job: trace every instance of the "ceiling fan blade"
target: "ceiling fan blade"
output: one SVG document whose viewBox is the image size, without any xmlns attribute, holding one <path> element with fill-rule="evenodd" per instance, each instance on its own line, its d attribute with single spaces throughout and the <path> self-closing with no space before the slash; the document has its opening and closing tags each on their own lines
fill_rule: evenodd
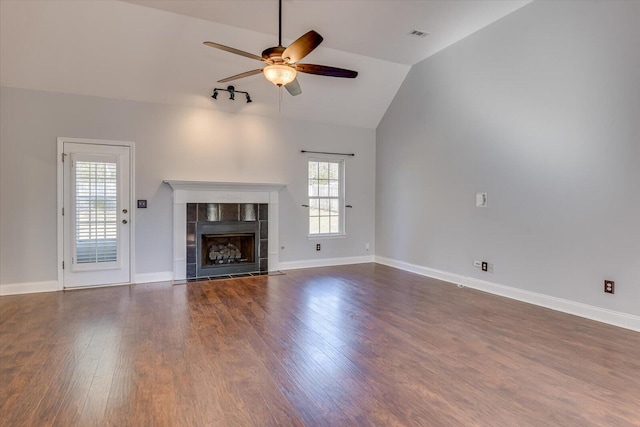
<svg viewBox="0 0 640 427">
<path fill-rule="evenodd" d="M 354 78 L 358 76 L 358 72 L 350 70 L 339 68 L 321 65 L 311 64 L 296 64 L 295 67 L 297 71 L 310 74 L 314 74 L 334 77 L 349 78 Z"/>
<path fill-rule="evenodd" d="M 283 51 L 282 57 L 285 61 L 291 64 L 295 63 L 302 59 L 312 51 L 323 41 L 323 37 L 318 33 L 312 30 L 311 30 L 299 38 Z"/>
<path fill-rule="evenodd" d="M 300 85 L 297 79 L 297 78 L 291 82 L 285 85 L 284 87 L 286 88 L 290 95 L 295 96 L 300 95 L 302 92 Z"/>
<path fill-rule="evenodd" d="M 202 44 L 225 51 L 239 55 L 252 59 L 255 59 L 263 62 L 263 58 L 259 56 L 250 53 L 237 49 L 216 43 L 207 41 Z"/>
<path fill-rule="evenodd" d="M 262 69 L 258 69 L 254 70 L 238 74 L 218 81 L 219 83 L 223 83 L 238 79 L 243 78 L 262 73 Z"/>
</svg>

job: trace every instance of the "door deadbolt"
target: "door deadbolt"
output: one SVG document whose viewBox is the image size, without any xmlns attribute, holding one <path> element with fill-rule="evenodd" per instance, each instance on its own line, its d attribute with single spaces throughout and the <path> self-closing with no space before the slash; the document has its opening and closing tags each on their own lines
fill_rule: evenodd
<svg viewBox="0 0 640 427">
<path fill-rule="evenodd" d="M 123 224 L 127 224 L 129 222 L 125 219 L 123 219 L 122 222 Z"/>
</svg>

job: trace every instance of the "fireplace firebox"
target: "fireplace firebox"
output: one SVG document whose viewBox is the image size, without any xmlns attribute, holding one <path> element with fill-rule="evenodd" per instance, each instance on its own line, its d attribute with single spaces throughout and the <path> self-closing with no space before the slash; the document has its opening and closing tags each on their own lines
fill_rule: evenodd
<svg viewBox="0 0 640 427">
<path fill-rule="evenodd" d="M 229 221 L 227 222 L 198 222 L 196 229 L 197 256 L 196 273 L 198 277 L 240 273 L 256 272 L 260 270 L 259 260 L 259 246 L 258 221 L 246 222 Z"/>
</svg>

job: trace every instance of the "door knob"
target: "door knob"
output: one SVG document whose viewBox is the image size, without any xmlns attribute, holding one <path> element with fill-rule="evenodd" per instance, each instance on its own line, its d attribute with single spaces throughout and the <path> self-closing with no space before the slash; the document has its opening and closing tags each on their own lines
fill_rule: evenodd
<svg viewBox="0 0 640 427">
<path fill-rule="evenodd" d="M 127 209 L 123 209 L 122 211 L 125 215 L 128 211 Z"/>
<path fill-rule="evenodd" d="M 122 222 L 123 224 L 127 224 L 129 222 L 125 219 L 123 219 Z"/>
</svg>

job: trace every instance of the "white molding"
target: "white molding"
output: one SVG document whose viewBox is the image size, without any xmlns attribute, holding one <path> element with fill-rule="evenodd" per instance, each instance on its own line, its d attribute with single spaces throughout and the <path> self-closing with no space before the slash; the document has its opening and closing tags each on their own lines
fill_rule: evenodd
<svg viewBox="0 0 640 427">
<path fill-rule="evenodd" d="M 136 231 L 137 221 L 136 214 L 137 210 L 136 183 L 136 176 L 135 172 L 136 168 L 136 146 L 135 142 L 124 142 L 130 149 L 130 168 L 129 172 L 130 192 L 129 214 L 130 216 L 130 240 L 129 255 L 130 281 L 133 282 L 135 276 L 136 266 Z"/>
<path fill-rule="evenodd" d="M 86 290 L 91 289 L 106 288 L 115 287 L 126 286 L 130 286 L 134 285 L 134 283 L 126 282 L 122 283 L 117 283 L 98 285 L 84 286 L 80 286 L 63 289 L 67 292 L 70 292 L 78 290 Z"/>
<path fill-rule="evenodd" d="M 57 210 L 55 213 L 57 220 L 57 282 L 59 289 L 63 289 L 64 277 L 64 273 L 62 265 L 64 258 L 64 219 L 62 214 L 62 210 L 64 206 L 64 165 L 62 161 L 62 156 L 64 152 L 64 143 L 68 138 L 57 137 L 57 155 L 56 159 L 57 169 Z"/>
<path fill-rule="evenodd" d="M 279 266 L 279 270 L 289 270 L 310 268 L 319 267 L 334 266 L 355 264 L 368 263 L 374 262 L 374 255 L 367 255 L 365 256 L 342 257 L 338 258 L 327 258 L 295 261 L 281 262 Z"/>
<path fill-rule="evenodd" d="M 308 240 L 322 240 L 341 239 L 345 239 L 348 235 L 344 233 L 341 234 L 336 234 L 332 235 L 328 234 L 316 235 L 307 235 Z"/>
<path fill-rule="evenodd" d="M 234 192 L 241 191 L 256 191 L 260 192 L 271 191 L 278 191 L 285 187 L 285 184 L 277 183 L 261 183 L 239 182 L 225 182 L 203 181 L 164 180 L 163 182 L 169 184 L 173 190 L 188 191 L 230 191 Z"/>
<path fill-rule="evenodd" d="M 268 204 L 268 271 L 277 271 L 279 267 L 278 232 L 279 191 L 286 187 L 286 184 L 267 183 L 194 181 L 164 180 L 173 190 L 173 280 L 186 280 L 186 203 L 255 203 Z"/>
<path fill-rule="evenodd" d="M 60 291 L 62 289 L 58 281 L 28 282 L 9 284 L 0 284 L 0 296 L 13 295 Z"/>
<path fill-rule="evenodd" d="M 63 290 L 58 281 L 52 280 L 53 281 L 27 282 L 11 284 L 0 284 L 0 296 L 16 295 L 25 294 L 48 292 L 62 291 Z M 173 275 L 172 271 L 137 274 L 135 276 L 135 282 L 129 283 L 121 283 L 82 287 L 75 287 L 66 290 L 89 289 L 117 286 L 126 286 L 132 284 L 137 284 L 172 281 Z"/>
<path fill-rule="evenodd" d="M 608 324 L 640 332 L 640 316 L 633 315 L 581 303 L 499 284 L 430 268 L 379 256 L 375 256 L 375 262 L 428 277 L 475 289 L 516 300 L 589 319 Z"/>
<path fill-rule="evenodd" d="M 136 274 L 134 283 L 137 284 L 159 282 L 169 282 L 173 280 L 173 271 L 165 271 L 161 272 L 147 273 L 140 274 Z"/>
</svg>

